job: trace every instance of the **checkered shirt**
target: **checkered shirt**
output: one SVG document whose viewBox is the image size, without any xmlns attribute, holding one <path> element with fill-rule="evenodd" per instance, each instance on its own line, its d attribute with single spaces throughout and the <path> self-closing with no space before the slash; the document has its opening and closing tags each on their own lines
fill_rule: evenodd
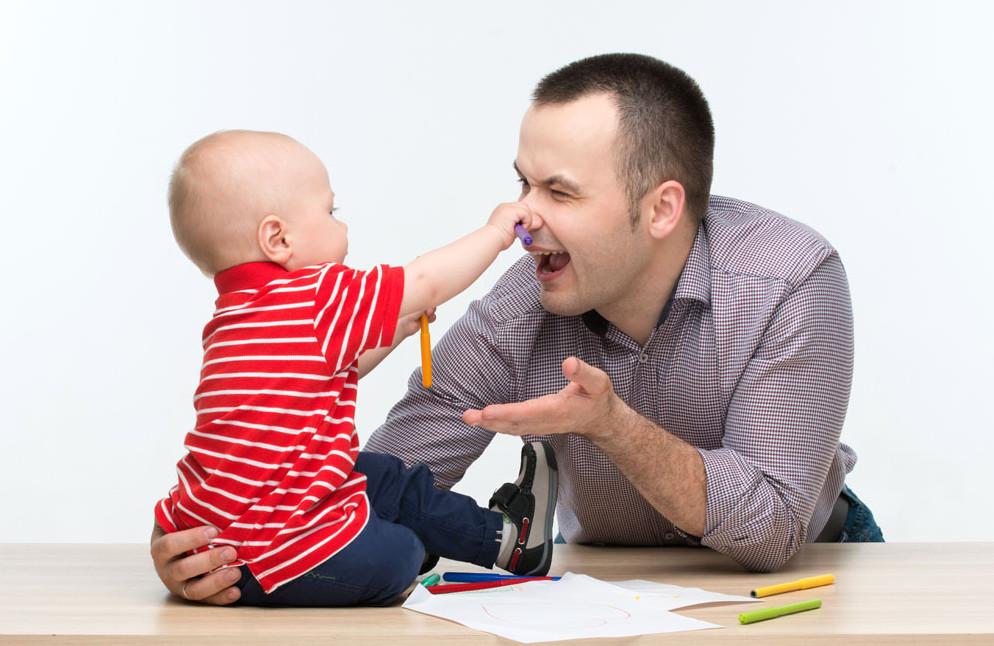
<svg viewBox="0 0 994 646">
<path fill-rule="evenodd" d="M 726 554 L 750 570 L 771 570 L 782 566 L 805 540 L 813 540 L 824 525 L 857 456 L 839 439 L 849 399 L 853 361 L 853 323 L 847 278 L 836 250 L 815 231 L 770 210 L 738 200 L 714 196 L 673 294 L 648 342 L 643 347 L 592 311 L 580 316 L 558 316 L 542 310 L 532 257 L 522 258 L 444 335 L 433 351 L 434 383 L 430 390 L 422 389 L 419 369 L 411 376 L 408 391 L 364 448 L 393 453 L 410 463 L 428 463 L 439 487 L 452 487 L 492 440 L 492 432 L 466 425 L 461 418 L 464 409 L 526 400 L 556 392 L 567 384 L 559 366 L 572 355 L 607 372 L 619 397 L 637 412 L 700 450 L 707 479 L 706 527 L 703 537 L 688 536 L 652 507 L 598 447 L 577 434 L 546 437 L 554 446 L 560 471 L 559 527 L 567 542 L 643 546 L 701 544 Z"/>
</svg>

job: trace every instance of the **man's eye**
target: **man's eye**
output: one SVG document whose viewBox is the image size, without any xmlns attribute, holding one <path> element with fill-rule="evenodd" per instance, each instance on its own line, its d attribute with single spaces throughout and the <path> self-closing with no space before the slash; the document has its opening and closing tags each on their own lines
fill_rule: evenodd
<svg viewBox="0 0 994 646">
<path fill-rule="evenodd" d="M 569 199 L 570 195 L 561 191 L 555 190 L 550 190 L 551 195 L 558 200 L 562 200 Z"/>
</svg>

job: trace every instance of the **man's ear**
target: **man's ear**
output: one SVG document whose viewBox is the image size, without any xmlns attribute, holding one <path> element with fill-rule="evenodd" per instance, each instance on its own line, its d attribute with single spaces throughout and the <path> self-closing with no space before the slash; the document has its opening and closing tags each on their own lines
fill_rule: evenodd
<svg viewBox="0 0 994 646">
<path fill-rule="evenodd" d="M 686 214 L 686 198 L 685 189 L 679 181 L 669 180 L 660 184 L 643 198 L 644 209 L 648 209 L 648 226 L 650 235 L 655 239 L 660 240 L 667 238 L 684 218 Z"/>
<path fill-rule="evenodd" d="M 293 250 L 289 239 L 287 223 L 277 216 L 271 214 L 264 217 L 257 228 L 257 241 L 260 249 L 267 259 L 282 266 L 286 266 L 287 262 L 292 258 Z"/>
</svg>

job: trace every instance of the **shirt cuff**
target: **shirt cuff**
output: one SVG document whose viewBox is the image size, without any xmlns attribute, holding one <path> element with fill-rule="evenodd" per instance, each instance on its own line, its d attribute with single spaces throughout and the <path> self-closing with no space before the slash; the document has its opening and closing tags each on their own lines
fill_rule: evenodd
<svg viewBox="0 0 994 646">
<path fill-rule="evenodd" d="M 792 521 L 793 516 L 785 503 L 766 480 L 762 472 L 732 449 L 698 450 L 704 463 L 707 486 L 707 506 L 705 532 L 701 540 L 702 544 L 730 556 L 747 568 L 766 571 L 781 567 L 798 548 L 796 523 Z"/>
<path fill-rule="evenodd" d="M 178 529 L 170 514 L 169 509 L 171 506 L 171 498 L 168 497 L 160 500 L 155 506 L 154 511 L 154 516 L 156 524 L 162 529 L 164 533 L 173 533 Z"/>
</svg>

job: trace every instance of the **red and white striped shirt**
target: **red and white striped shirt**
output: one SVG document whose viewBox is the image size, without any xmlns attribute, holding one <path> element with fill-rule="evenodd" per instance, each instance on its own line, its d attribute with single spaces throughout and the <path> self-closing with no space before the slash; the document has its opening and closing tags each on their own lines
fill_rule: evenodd
<svg viewBox="0 0 994 646">
<path fill-rule="evenodd" d="M 228 567 L 246 564 L 267 593 L 314 568 L 348 545 L 365 526 L 370 512 L 364 476 L 353 470 L 359 444 L 354 425 L 358 373 L 356 360 L 363 351 L 392 344 L 405 284 L 403 269 L 384 265 L 363 273 L 338 264 L 317 265 L 290 272 L 273 263 L 249 263 L 229 268 L 214 277 L 220 294 L 213 317 L 203 331 L 204 361 L 194 403 L 197 414 L 196 426 L 184 439 L 188 453 L 177 464 L 179 482 L 155 508 L 156 521 L 167 532 L 208 524 L 221 530 L 210 546 L 234 545 L 240 558 Z"/>
</svg>

